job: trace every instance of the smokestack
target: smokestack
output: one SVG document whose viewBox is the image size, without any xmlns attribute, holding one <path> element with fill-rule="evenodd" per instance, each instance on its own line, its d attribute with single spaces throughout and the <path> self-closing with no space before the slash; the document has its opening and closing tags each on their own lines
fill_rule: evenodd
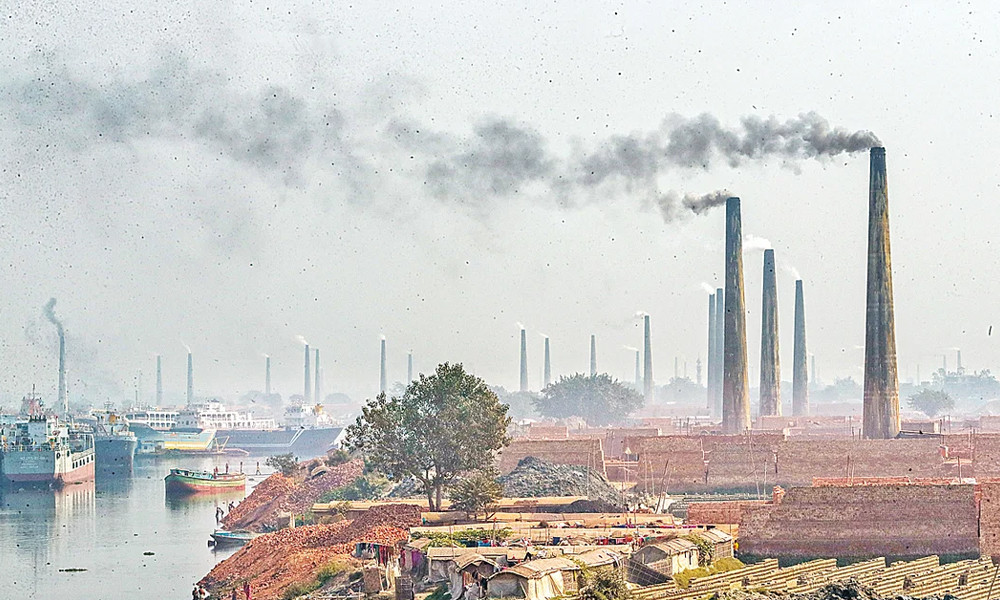
<svg viewBox="0 0 1000 600">
<path fill-rule="evenodd" d="M 162 380 L 162 372 L 161 355 L 156 355 L 156 393 L 155 398 L 156 406 L 158 407 L 162 406 L 163 395 Z"/>
<path fill-rule="evenodd" d="M 887 177 L 884 147 L 872 147 L 870 153 L 869 229 L 867 275 L 867 299 L 863 430 L 865 438 L 878 439 L 894 438 L 900 431 L 900 421 L 890 251 Z"/>
<path fill-rule="evenodd" d="M 521 392 L 528 392 L 528 377 L 527 362 L 526 339 L 526 333 L 524 328 L 521 328 L 520 333 L 520 377 L 519 388 Z"/>
<path fill-rule="evenodd" d="M 593 333 L 590 338 L 590 373 L 591 377 L 596 376 L 597 372 L 596 344 L 596 337 Z"/>
<path fill-rule="evenodd" d="M 725 301 L 723 383 L 723 415 L 722 426 L 725 433 L 740 433 L 751 427 L 747 362 L 745 305 L 743 282 L 740 198 L 732 197 L 726 200 L 726 230 Z"/>
<path fill-rule="evenodd" d="M 642 389 L 642 383 L 641 364 L 640 351 L 636 349 L 635 356 L 635 386 L 637 390 Z"/>
<path fill-rule="evenodd" d="M 957 351 L 957 371 L 960 375 L 964 370 L 963 368 L 962 361 L 961 351 L 959 348 Z"/>
<path fill-rule="evenodd" d="M 54 309 L 56 302 L 56 298 L 50 298 L 44 308 L 45 315 L 50 322 L 56 327 L 59 341 L 58 368 L 58 377 L 57 402 L 62 408 L 65 416 L 69 416 L 68 405 L 66 390 L 65 346 L 65 337 L 64 328 L 60 320 L 55 316 Z"/>
<path fill-rule="evenodd" d="M 779 338 L 775 262 L 773 249 L 764 250 L 763 270 L 761 352 L 760 350 L 760 395 L 759 415 L 764 416 L 781 416 Z"/>
<path fill-rule="evenodd" d="M 315 362 L 314 367 L 314 396 L 316 404 L 321 404 L 323 400 L 321 389 L 321 379 L 320 356 L 320 351 L 318 348 L 314 350 L 314 358 Z"/>
<path fill-rule="evenodd" d="M 187 406 L 192 406 L 194 398 L 193 385 L 193 355 L 189 350 L 187 357 Z"/>
<path fill-rule="evenodd" d="M 543 387 L 547 387 L 551 382 L 550 348 L 550 341 L 548 337 L 545 337 L 544 342 L 544 362 L 543 383 Z"/>
<path fill-rule="evenodd" d="M 810 356 L 810 381 L 811 385 L 815 388 L 819 385 L 816 366 L 816 358 L 814 354 Z"/>
<path fill-rule="evenodd" d="M 702 383 L 702 362 L 700 356 L 696 360 L 696 383 L 699 387 Z"/>
<path fill-rule="evenodd" d="M 380 393 L 387 393 L 387 382 L 386 359 L 386 340 L 381 338 L 380 351 Z"/>
<path fill-rule="evenodd" d="M 407 385 L 413 381 L 413 356 L 412 351 L 407 354 Z"/>
<path fill-rule="evenodd" d="M 311 378 L 310 357 L 310 347 L 306 343 L 304 353 L 304 404 L 312 404 L 313 397 L 312 392 Z"/>
<path fill-rule="evenodd" d="M 651 404 L 653 400 L 653 379 L 651 350 L 650 315 L 644 315 L 644 372 L 643 381 L 644 399 L 647 404 Z"/>
<path fill-rule="evenodd" d="M 806 334 L 805 323 L 803 287 L 802 279 L 795 281 L 794 333 L 793 346 L 793 361 L 792 368 L 793 388 L 792 409 L 793 415 L 809 415 L 809 407 Z"/>
<path fill-rule="evenodd" d="M 679 357 L 675 356 L 674 365 L 674 378 L 676 381 L 679 377 Z"/>
<path fill-rule="evenodd" d="M 265 394 L 270 397 L 271 394 L 271 361 L 269 356 L 265 356 Z"/>
<path fill-rule="evenodd" d="M 945 353 L 943 356 L 942 354 L 943 365 L 942 370 L 943 368 L 943 375 L 947 375 L 948 370 L 947 369 L 947 356 Z"/>
<path fill-rule="evenodd" d="M 715 396 L 715 366 L 716 350 L 715 346 L 716 340 L 716 322 L 715 293 L 709 295 L 708 341 L 707 362 L 706 388 L 707 400 L 707 408 L 710 414 L 713 412 Z"/>
<path fill-rule="evenodd" d="M 716 300 L 715 304 L 716 310 L 716 323 L 715 332 L 716 336 L 715 345 L 715 379 L 714 388 L 715 396 L 713 406 L 712 415 L 721 421 L 723 410 L 723 380 L 725 325 L 725 316 L 724 293 L 721 288 L 717 288 L 715 296 Z"/>
</svg>

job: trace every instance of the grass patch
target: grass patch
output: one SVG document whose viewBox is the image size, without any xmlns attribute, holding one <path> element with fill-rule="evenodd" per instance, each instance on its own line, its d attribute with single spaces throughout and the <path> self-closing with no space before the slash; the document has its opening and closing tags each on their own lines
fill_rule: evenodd
<svg viewBox="0 0 1000 600">
<path fill-rule="evenodd" d="M 696 578 L 705 577 L 713 574 L 726 572 L 743 568 L 745 565 L 737 559 L 733 558 L 724 558 L 716 561 L 706 567 L 699 567 L 682 571 L 673 575 L 673 579 L 680 588 L 687 588 L 690 584 L 691 580 Z"/>
<path fill-rule="evenodd" d="M 293 600 L 299 597 L 310 593 L 322 587 L 337 576 L 347 572 L 352 569 L 351 565 L 342 561 L 333 560 L 320 568 L 316 573 L 315 577 L 312 581 L 293 584 L 286 588 L 282 595 L 282 600 Z"/>
</svg>

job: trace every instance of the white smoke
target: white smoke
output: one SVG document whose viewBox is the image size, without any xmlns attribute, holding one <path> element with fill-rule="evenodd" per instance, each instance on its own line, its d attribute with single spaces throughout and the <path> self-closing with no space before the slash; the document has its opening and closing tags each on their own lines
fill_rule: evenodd
<svg viewBox="0 0 1000 600">
<path fill-rule="evenodd" d="M 524 330 L 525 328 L 525 327 L 522 323 L 518 321 L 516 324 L 519 330 Z"/>
<path fill-rule="evenodd" d="M 191 347 L 182 340 L 181 343 L 184 347 L 189 355 L 190 354 L 192 353 Z"/>
<path fill-rule="evenodd" d="M 639 349 L 637 348 L 626 345 L 624 345 L 623 348 L 631 352 L 639 352 Z"/>
<path fill-rule="evenodd" d="M 803 278 L 797 268 L 789 263 L 785 262 L 782 265 L 782 269 L 791 275 L 797 280 L 801 280 Z"/>
<path fill-rule="evenodd" d="M 646 312 L 641 310 L 637 310 L 634 316 L 635 319 L 642 319 L 649 315 L 650 314 Z"/>
<path fill-rule="evenodd" d="M 308 341 L 304 337 L 303 335 L 296 335 L 295 338 L 298 342 L 305 346 L 309 345 Z"/>
<path fill-rule="evenodd" d="M 744 252 L 761 251 L 773 248 L 771 242 L 765 238 L 751 234 L 744 234 L 742 243 Z"/>
<path fill-rule="evenodd" d="M 699 284 L 703 290 L 710 295 L 715 293 L 717 288 L 703 281 Z"/>
<path fill-rule="evenodd" d="M 539 332 L 539 335 L 544 338 L 547 339 L 550 337 L 547 334 Z"/>
</svg>

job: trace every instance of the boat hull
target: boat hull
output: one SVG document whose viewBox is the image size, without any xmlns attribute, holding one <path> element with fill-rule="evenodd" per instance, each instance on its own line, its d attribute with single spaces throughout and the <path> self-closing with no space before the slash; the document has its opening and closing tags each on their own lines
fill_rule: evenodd
<svg viewBox="0 0 1000 600">
<path fill-rule="evenodd" d="M 3 452 L 2 463 L 3 481 L 9 484 L 29 484 L 58 486 L 85 481 L 92 481 L 95 477 L 95 451 L 91 448 L 78 452 L 70 452 L 55 450 L 28 450 L 10 449 Z"/>
<path fill-rule="evenodd" d="M 281 429 L 271 430 L 242 430 L 238 429 L 220 430 L 216 431 L 216 438 L 226 449 L 238 449 L 246 451 L 250 456 L 267 456 L 290 453 L 303 460 L 324 456 L 334 445 L 341 435 L 343 428 L 326 428 Z"/>
<path fill-rule="evenodd" d="M 220 493 L 237 492 L 245 490 L 245 477 L 227 478 L 223 476 L 213 479 L 182 474 L 172 473 L 165 478 L 166 493 L 177 494 L 187 494 Z"/>
<path fill-rule="evenodd" d="M 215 451 L 215 438 L 216 432 L 212 430 L 188 431 L 160 431 L 143 424 L 136 424 L 129 427 L 139 441 L 139 454 L 186 453 L 211 453 Z"/>
<path fill-rule="evenodd" d="M 136 437 L 114 436 L 98 436 L 95 441 L 97 467 L 103 470 L 115 470 L 130 471 L 133 467 L 134 456 L 138 443 Z"/>
</svg>

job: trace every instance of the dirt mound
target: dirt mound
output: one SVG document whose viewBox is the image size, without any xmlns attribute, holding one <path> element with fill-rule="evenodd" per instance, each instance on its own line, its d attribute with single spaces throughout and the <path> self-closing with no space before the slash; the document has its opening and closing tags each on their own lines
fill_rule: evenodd
<svg viewBox="0 0 1000 600">
<path fill-rule="evenodd" d="M 499 479 L 504 489 L 504 495 L 510 497 L 577 496 L 586 496 L 591 500 L 600 503 L 602 507 L 612 506 L 616 511 L 621 501 L 621 493 L 612 486 L 602 474 L 596 473 L 586 467 L 580 466 L 555 464 L 532 457 L 525 457 L 520 461 L 515 469 Z"/>
<path fill-rule="evenodd" d="M 598 500 L 585 499 L 575 501 L 568 505 L 562 507 L 555 512 L 564 513 L 600 513 L 617 512 L 621 509 L 618 505 L 598 499 Z"/>
<path fill-rule="evenodd" d="M 388 545 L 398 544 L 408 538 L 407 526 L 420 523 L 419 508 L 409 505 L 374 507 L 354 521 L 286 529 L 257 537 L 232 556 L 216 566 L 202 581 L 213 593 L 221 593 L 250 579 L 254 592 L 254 597 L 263 600 L 278 600 L 291 585 L 310 583 L 316 578 L 317 571 L 334 561 L 347 561 L 357 542 L 378 543 Z"/>
<path fill-rule="evenodd" d="M 272 530 L 277 526 L 278 514 L 283 513 L 301 514 L 308 511 L 321 495 L 330 490 L 347 485 L 362 474 L 363 461 L 355 460 L 330 468 L 320 475 L 303 481 L 287 477 L 279 473 L 273 474 L 256 486 L 252 493 L 239 504 L 223 519 L 222 524 L 226 529 L 245 529 L 257 532 Z"/>
</svg>

